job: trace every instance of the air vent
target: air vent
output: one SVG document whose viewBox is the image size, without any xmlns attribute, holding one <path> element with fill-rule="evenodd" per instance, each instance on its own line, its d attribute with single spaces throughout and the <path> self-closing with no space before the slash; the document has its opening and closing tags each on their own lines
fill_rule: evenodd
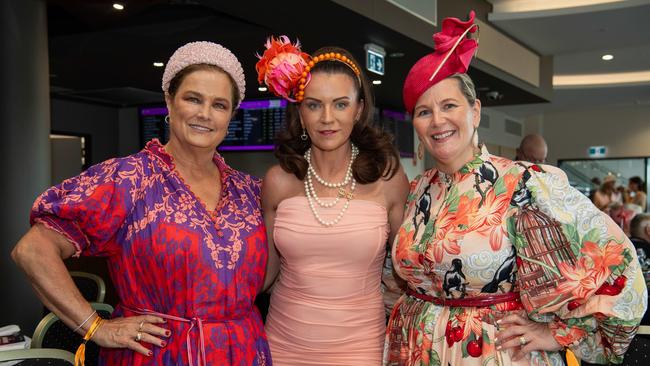
<svg viewBox="0 0 650 366">
<path fill-rule="evenodd" d="M 481 114 L 481 118 L 479 127 L 482 128 L 489 129 L 490 127 L 490 116 L 485 114 Z"/>
<path fill-rule="evenodd" d="M 518 136 L 522 136 L 522 125 L 518 122 L 513 120 L 507 119 L 505 119 L 505 132 Z"/>
</svg>

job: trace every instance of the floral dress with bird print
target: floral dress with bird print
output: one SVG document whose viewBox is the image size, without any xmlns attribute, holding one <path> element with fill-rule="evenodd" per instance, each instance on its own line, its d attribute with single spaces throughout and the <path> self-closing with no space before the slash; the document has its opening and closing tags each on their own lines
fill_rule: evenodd
<svg viewBox="0 0 650 366">
<path fill-rule="evenodd" d="M 492 155 L 483 147 L 470 163 L 450 176 L 432 168 L 412 182 L 403 223 L 393 245 L 393 264 L 398 275 L 407 281 L 408 290 L 395 305 L 388 323 L 383 365 L 396 366 L 445 365 L 564 365 L 559 352 L 535 352 L 513 363 L 510 350 L 496 350 L 494 336 L 498 329 L 497 320 L 514 311 L 525 311 L 531 320 L 548 323 L 554 337 L 561 345 L 569 348 L 582 360 L 597 363 L 620 363 L 647 307 L 647 291 L 633 246 L 615 222 L 592 205 L 588 198 L 570 186 L 565 173 L 554 167 L 513 161 Z M 505 297 L 518 293 L 515 299 L 481 306 L 457 306 L 458 299 L 470 300 L 477 297 Z M 450 306 L 441 305 L 440 300 L 455 302 Z"/>
</svg>

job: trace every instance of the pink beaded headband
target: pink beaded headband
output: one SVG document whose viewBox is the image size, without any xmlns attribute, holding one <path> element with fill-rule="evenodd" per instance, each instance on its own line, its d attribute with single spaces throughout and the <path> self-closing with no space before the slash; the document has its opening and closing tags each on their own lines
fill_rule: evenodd
<svg viewBox="0 0 650 366">
<path fill-rule="evenodd" d="M 176 50 L 167 63 L 163 74 L 162 83 L 162 89 L 166 94 L 169 88 L 169 84 L 176 74 L 188 66 L 198 64 L 206 64 L 218 66 L 231 76 L 237 87 L 240 96 L 239 103 L 244 99 L 245 95 L 245 80 L 243 68 L 238 60 L 232 52 L 221 45 L 210 42 L 203 41 L 188 43 Z M 240 107 L 238 104 L 235 108 Z"/>
</svg>

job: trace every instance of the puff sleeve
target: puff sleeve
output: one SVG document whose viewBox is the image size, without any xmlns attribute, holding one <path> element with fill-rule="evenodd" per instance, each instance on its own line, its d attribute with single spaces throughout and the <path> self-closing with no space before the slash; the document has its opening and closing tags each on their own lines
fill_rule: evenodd
<svg viewBox="0 0 650 366">
<path fill-rule="evenodd" d="M 107 256 L 116 253 L 119 249 L 115 237 L 133 207 L 134 198 L 140 179 L 139 169 L 133 158 L 110 159 L 91 167 L 78 176 L 70 178 L 48 189 L 37 198 L 30 213 L 30 225 L 40 223 L 66 237 L 77 250 L 74 256 L 85 255 Z"/>
<path fill-rule="evenodd" d="M 524 171 L 518 190 L 513 197 L 513 206 L 518 207 L 518 211 L 508 219 L 509 236 L 517 249 L 518 259 L 518 281 L 523 303 L 531 318 L 537 321 L 548 322 L 553 335 L 560 344 L 571 349 L 582 360 L 594 363 L 621 363 L 628 347 L 637 330 L 647 306 L 647 289 L 633 245 L 611 218 L 596 208 L 587 197 L 569 185 L 566 175 L 558 168 L 542 165 L 522 165 Z"/>
</svg>

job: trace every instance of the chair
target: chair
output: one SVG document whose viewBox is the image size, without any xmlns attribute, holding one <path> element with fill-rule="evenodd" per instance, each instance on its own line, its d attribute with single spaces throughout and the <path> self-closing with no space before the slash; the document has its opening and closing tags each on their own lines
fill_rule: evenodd
<svg viewBox="0 0 650 366">
<path fill-rule="evenodd" d="M 94 274 L 78 271 L 71 271 L 70 274 L 74 282 L 79 289 L 85 299 L 92 302 L 103 303 L 105 298 L 106 288 L 104 280 L 100 277 Z"/>
<path fill-rule="evenodd" d="M 87 301 L 92 302 L 103 303 L 105 298 L 106 290 L 106 286 L 104 281 L 100 276 L 90 273 L 79 271 L 70 271 L 69 273 L 78 289 L 79 289 L 82 295 Z M 43 308 L 43 317 L 44 317 L 51 312 L 45 305 Z"/>
<path fill-rule="evenodd" d="M 44 348 L 37 349 L 28 349 L 20 350 L 0 351 L 0 362 L 13 361 L 23 361 L 17 364 L 20 366 L 34 366 L 41 365 L 64 366 L 74 365 L 74 354 L 65 350 Z"/>
<path fill-rule="evenodd" d="M 42 319 L 37 326 L 32 339 L 32 348 L 36 349 L 41 348 L 53 348 L 62 349 L 74 353 L 83 340 L 82 336 L 76 333 L 62 322 L 54 313 L 50 313 Z M 97 365 L 99 353 L 99 346 L 92 342 L 86 344 L 86 365 L 91 366 Z M 92 308 L 103 318 L 110 318 L 113 311 L 112 305 L 101 303 L 91 303 Z"/>
<path fill-rule="evenodd" d="M 647 356 L 650 352 L 650 326 L 646 325 L 641 325 L 636 335 L 630 344 L 623 361 L 622 365 L 634 365 L 647 364 Z"/>
<path fill-rule="evenodd" d="M 633 340 L 632 340 L 623 360 L 622 366 L 629 365 L 638 365 L 647 364 L 647 355 L 650 354 L 650 325 L 641 325 L 638 330 L 636 335 Z M 595 365 L 590 363 L 582 362 L 581 366 L 590 366 Z"/>
</svg>

